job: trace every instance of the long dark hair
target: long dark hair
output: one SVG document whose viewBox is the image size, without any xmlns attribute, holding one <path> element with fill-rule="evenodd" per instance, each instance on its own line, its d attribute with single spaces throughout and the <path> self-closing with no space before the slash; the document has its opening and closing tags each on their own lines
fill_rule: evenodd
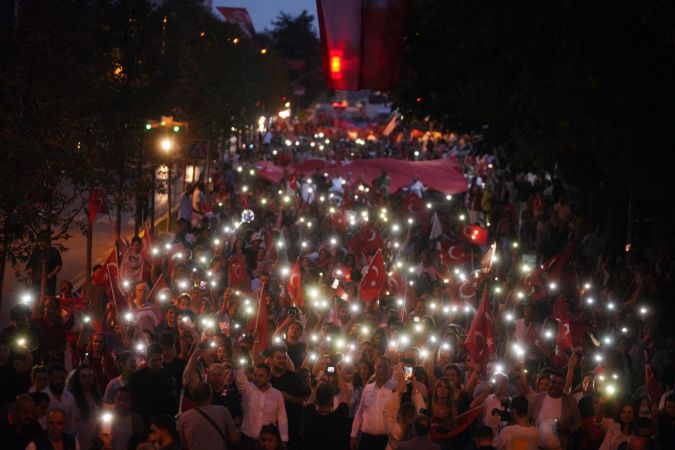
<svg viewBox="0 0 675 450">
<path fill-rule="evenodd" d="M 369 379 L 362 380 L 359 373 L 359 366 L 362 364 L 367 364 L 369 371 L 369 377 L 373 375 L 374 370 L 373 365 L 370 360 L 366 359 L 362 359 L 358 361 L 355 367 L 355 370 L 353 374 L 353 387 L 355 388 L 364 386 L 368 383 Z"/>
<path fill-rule="evenodd" d="M 92 370 L 94 378 L 90 391 L 96 405 L 100 407 L 102 403 L 102 396 L 97 386 L 95 375 L 95 373 L 89 365 L 83 364 L 76 369 L 69 380 L 68 386 L 68 390 L 72 393 L 74 397 L 82 417 L 86 419 L 90 419 L 94 411 L 91 411 L 90 406 L 86 398 L 86 394 L 80 382 L 79 377 L 82 370 L 87 369 Z"/>
</svg>

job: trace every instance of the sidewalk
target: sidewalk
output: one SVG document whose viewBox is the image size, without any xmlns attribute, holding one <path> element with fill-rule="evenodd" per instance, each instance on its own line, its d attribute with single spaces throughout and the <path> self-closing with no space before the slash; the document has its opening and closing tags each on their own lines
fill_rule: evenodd
<svg viewBox="0 0 675 450">
<path fill-rule="evenodd" d="M 84 283 L 86 275 L 86 236 L 74 230 L 70 239 L 56 242 L 66 248 L 61 254 L 63 263 L 62 271 L 56 276 L 59 281 L 65 279 L 71 281 L 76 289 Z M 102 262 L 108 255 L 114 243 L 115 237 L 108 216 L 99 216 L 93 224 L 92 265 Z M 17 279 L 14 268 L 7 264 L 4 276 L 3 299 L 2 310 L 0 310 L 0 329 L 10 323 L 9 314 L 12 307 L 19 301 L 19 297 L 25 289 L 25 285 Z M 166 224 L 167 195 L 157 193 L 155 199 L 155 229 L 159 232 L 165 230 Z M 122 213 L 121 235 L 128 239 L 134 234 L 134 221 L 132 213 Z M 182 193 L 182 179 L 175 179 L 173 183 L 172 208 L 175 212 Z M 86 214 L 82 213 L 77 218 L 86 221 Z M 24 274 L 24 266 L 19 266 L 19 271 Z"/>
</svg>

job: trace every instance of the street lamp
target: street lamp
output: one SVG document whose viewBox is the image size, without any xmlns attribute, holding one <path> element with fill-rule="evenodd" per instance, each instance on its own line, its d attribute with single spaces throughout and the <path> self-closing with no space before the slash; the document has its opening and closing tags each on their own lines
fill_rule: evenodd
<svg viewBox="0 0 675 450">
<path fill-rule="evenodd" d="M 167 201 L 168 199 L 167 207 L 166 230 L 167 232 L 170 231 L 171 205 L 171 195 L 172 191 L 171 186 L 171 168 L 172 164 L 170 158 L 167 162 Z M 163 137 L 159 143 L 160 148 L 168 155 L 170 155 L 170 153 L 173 148 L 173 140 L 168 137 Z"/>
<path fill-rule="evenodd" d="M 163 151 L 167 153 L 169 153 L 171 150 L 173 146 L 173 142 L 170 138 L 166 137 L 167 138 L 163 138 L 160 142 L 160 146 Z"/>
</svg>

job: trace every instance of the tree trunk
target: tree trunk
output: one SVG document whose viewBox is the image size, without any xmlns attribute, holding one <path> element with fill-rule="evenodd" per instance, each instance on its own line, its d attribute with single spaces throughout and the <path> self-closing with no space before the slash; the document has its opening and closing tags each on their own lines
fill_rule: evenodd
<svg viewBox="0 0 675 450">
<path fill-rule="evenodd" d="M 93 229 L 93 224 L 89 221 L 88 221 L 86 237 L 86 261 L 85 278 L 86 282 L 91 281 L 92 254 Z"/>
<path fill-rule="evenodd" d="M 150 195 L 151 195 L 150 202 L 150 228 L 152 232 L 154 232 L 155 220 L 155 200 L 156 194 L 155 196 L 156 186 L 156 168 L 153 167 L 152 174 L 152 187 Z"/>
<path fill-rule="evenodd" d="M 4 285 L 4 276 L 6 265 L 6 259 L 7 257 L 4 244 L 0 250 L 0 313 L 2 310 L 3 293 L 4 291 L 3 287 Z"/>
<path fill-rule="evenodd" d="M 38 298 L 33 303 L 33 317 L 39 317 L 45 299 L 47 283 L 47 253 L 50 248 L 50 242 L 48 242 L 47 249 L 43 253 L 41 259 L 40 291 Z"/>
<path fill-rule="evenodd" d="M 120 202 L 118 202 L 116 210 L 116 221 L 115 230 L 117 235 L 121 236 L 121 231 L 122 211 L 122 206 Z"/>
</svg>

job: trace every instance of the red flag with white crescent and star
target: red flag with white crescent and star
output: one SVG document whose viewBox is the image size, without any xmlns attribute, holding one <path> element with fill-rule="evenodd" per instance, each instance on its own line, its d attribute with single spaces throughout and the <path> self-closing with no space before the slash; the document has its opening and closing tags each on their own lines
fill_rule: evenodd
<svg viewBox="0 0 675 450">
<path fill-rule="evenodd" d="M 466 347 L 476 362 L 483 364 L 491 359 L 495 352 L 494 331 L 492 314 L 488 299 L 488 290 L 486 287 L 483 292 L 481 303 L 472 322 L 466 337 L 465 344 Z"/>
<path fill-rule="evenodd" d="M 404 197 L 401 203 L 401 209 L 403 213 L 414 218 L 418 223 L 426 223 L 428 218 L 428 210 L 424 202 L 421 198 L 413 194 L 409 194 Z"/>
<path fill-rule="evenodd" d="M 571 242 L 560 252 L 543 262 L 540 269 L 547 274 L 550 281 L 560 282 L 566 266 L 576 247 L 575 242 Z"/>
<path fill-rule="evenodd" d="M 378 230 L 373 226 L 369 224 L 365 224 L 361 229 L 352 239 L 348 241 L 348 246 L 350 249 L 357 257 L 362 254 L 366 254 L 384 248 L 384 242 Z"/>
<path fill-rule="evenodd" d="M 107 214 L 109 211 L 108 206 L 106 200 L 106 190 L 100 187 L 96 187 L 91 191 L 88 204 L 88 212 L 89 224 L 92 224 L 99 213 Z"/>
<path fill-rule="evenodd" d="M 559 296 L 554 302 L 552 312 L 552 317 L 559 321 L 558 333 L 557 338 L 557 343 L 561 350 L 566 351 L 573 351 L 573 345 L 570 327 L 570 321 L 568 309 L 563 296 Z"/>
<path fill-rule="evenodd" d="M 470 225 L 462 225 L 459 231 L 458 238 L 462 241 L 470 244 L 483 245 L 487 244 L 488 238 L 488 230 L 483 228 L 475 224 Z"/>
<path fill-rule="evenodd" d="M 359 285 L 359 295 L 362 301 L 369 303 L 377 299 L 387 280 L 387 273 L 381 251 L 379 248 L 371 261 L 365 276 L 362 279 Z"/>
<path fill-rule="evenodd" d="M 251 289 L 251 284 L 250 279 L 247 273 L 245 268 L 245 264 L 239 261 L 232 261 L 229 266 L 228 273 L 228 287 L 234 288 L 247 291 Z"/>
<path fill-rule="evenodd" d="M 287 285 L 287 289 L 290 297 L 295 305 L 299 307 L 304 307 L 304 300 L 302 291 L 301 274 L 300 266 L 298 261 L 296 260 L 292 269 L 290 277 Z"/>
<path fill-rule="evenodd" d="M 467 252 L 464 246 L 458 243 L 452 245 L 448 240 L 446 244 L 442 244 L 442 250 L 446 245 L 448 249 L 444 252 L 447 256 L 445 258 L 449 267 L 453 268 L 457 266 L 460 266 L 470 261 L 470 256 Z"/>
</svg>

